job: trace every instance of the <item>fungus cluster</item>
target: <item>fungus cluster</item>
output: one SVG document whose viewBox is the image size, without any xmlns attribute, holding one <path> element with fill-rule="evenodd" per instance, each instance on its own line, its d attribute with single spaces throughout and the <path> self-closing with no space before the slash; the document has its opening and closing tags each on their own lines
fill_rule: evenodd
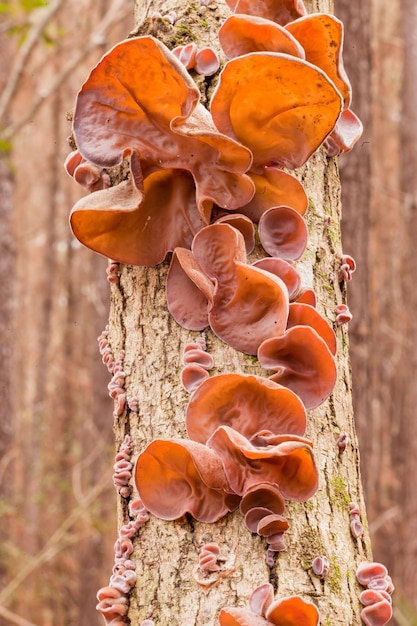
<svg viewBox="0 0 417 626">
<path fill-rule="evenodd" d="M 220 611 L 219 618 L 219 622 L 220 626 L 267 626 L 271 624 L 275 626 L 317 626 L 319 623 L 319 613 L 317 608 L 312 602 L 304 600 L 299 596 L 295 596 L 273 600 L 273 589 L 271 584 L 265 583 L 254 590 L 249 601 L 250 609 L 230 607 L 224 608 Z"/>
<path fill-rule="evenodd" d="M 189 331 L 209 329 L 232 348 L 257 357 L 268 376 L 226 373 L 209 376 L 214 363 L 202 338 L 185 345 L 181 382 L 190 395 L 185 417 L 188 438 L 153 439 L 138 456 L 134 477 L 141 500 L 138 522 L 132 520 L 121 528 L 116 546 L 116 565 L 109 587 L 99 591 L 99 608 L 109 624 L 124 623 L 135 570 L 130 561 L 131 539 L 145 519 L 144 507 L 162 520 L 175 520 L 186 514 L 209 524 L 238 508 L 249 531 L 265 538 L 267 562 L 272 567 L 274 554 L 286 548 L 284 534 L 290 526 L 285 516 L 285 499 L 304 502 L 314 495 L 318 487 L 318 474 L 311 442 L 305 438 L 306 411 L 320 406 L 332 392 L 336 379 L 336 341 L 334 331 L 316 308 L 315 292 L 304 287 L 295 265 L 305 252 L 308 234 L 305 218 L 308 203 L 304 187 L 290 171 L 302 166 L 322 144 L 330 157 L 352 148 L 363 129 L 351 106 L 351 87 L 342 61 L 343 25 L 333 16 L 323 13 L 308 14 L 302 0 L 226 0 L 233 13 L 219 30 L 219 41 L 227 61 L 219 75 L 208 111 L 200 101 L 200 92 L 187 69 L 211 76 L 218 71 L 218 57 L 209 47 L 199 50 L 194 42 L 171 50 L 153 36 L 134 37 L 116 45 L 97 64 L 77 95 L 72 131 L 77 148 L 66 160 L 66 171 L 91 193 L 74 205 L 69 219 L 74 234 L 84 245 L 109 258 L 108 281 L 117 284 L 120 262 L 140 266 L 157 266 L 172 252 L 166 287 L 167 307 L 176 322 Z M 274 601 L 271 584 L 264 584 L 253 591 L 249 609 L 223 607 L 218 618 L 221 626 L 317 625 L 320 617 L 315 605 L 297 596 Z M 116 361 L 109 348 L 107 328 L 99 339 L 100 352 L 113 377 L 109 385 L 117 419 L 126 409 L 122 350 Z M 116 458 L 114 484 L 124 498 L 130 497 L 131 441 L 127 436 Z M 219 572 L 222 561 L 217 543 L 204 546 L 198 562 L 203 578 Z M 338 279 L 349 281 L 356 265 L 348 255 L 342 256 Z M 330 563 L 323 555 L 312 562 L 314 574 L 325 577 Z M 257 237 L 266 255 L 249 263 Z M 338 307 L 336 325 L 346 322 L 349 310 Z M 351 528 L 359 529 L 359 512 L 351 508 Z M 367 617 L 371 612 L 367 605 L 362 616 L 366 624 L 380 624 Z M 127 403 L 132 412 L 139 408 L 134 397 Z M 112 185 L 117 166 L 122 180 Z M 165 17 L 172 24 L 178 18 L 173 12 Z M 153 624 L 151 612 L 143 624 Z M 388 593 L 367 585 L 375 593 Z M 341 451 L 346 442 L 337 441 Z"/>
<path fill-rule="evenodd" d="M 394 590 L 392 581 L 385 566 L 379 563 L 361 562 L 356 573 L 356 577 L 359 583 L 366 588 L 360 595 L 360 600 L 364 608 L 361 613 L 362 621 L 368 626 L 383 626 L 392 618 L 392 601 L 391 596 Z"/>
</svg>

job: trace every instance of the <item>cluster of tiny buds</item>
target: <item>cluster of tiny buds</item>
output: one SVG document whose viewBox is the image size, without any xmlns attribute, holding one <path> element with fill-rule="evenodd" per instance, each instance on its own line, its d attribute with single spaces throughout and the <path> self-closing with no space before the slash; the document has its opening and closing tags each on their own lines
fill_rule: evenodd
<svg viewBox="0 0 417 626">
<path fill-rule="evenodd" d="M 133 466 L 131 462 L 132 446 L 130 436 L 126 435 L 120 447 L 119 452 L 115 455 L 114 473 L 112 478 L 115 488 L 122 497 L 126 498 L 130 497 L 131 489 L 129 486 L 129 482 L 132 476 L 132 472 L 131 471 Z"/>
<path fill-rule="evenodd" d="M 134 586 L 136 581 L 135 564 L 130 558 L 133 551 L 133 544 L 131 540 L 141 527 L 145 524 L 148 519 L 148 515 L 145 508 L 140 500 L 134 500 L 129 507 L 130 514 L 136 517 L 123 526 L 121 528 L 114 547 L 115 555 L 115 560 L 109 585 L 100 589 L 97 594 L 98 603 L 96 607 L 99 612 L 103 615 L 106 624 L 113 626 L 126 626 L 126 618 L 129 607 L 128 595 Z"/>
<path fill-rule="evenodd" d="M 349 323 L 352 319 L 353 317 L 347 305 L 345 304 L 340 304 L 335 307 L 335 310 L 336 318 L 335 322 L 337 326 L 341 326 L 341 325 Z"/>
<path fill-rule="evenodd" d="M 341 432 L 336 442 L 340 452 L 344 452 L 349 442 L 349 435 L 345 432 Z"/>
<path fill-rule="evenodd" d="M 109 327 L 108 324 L 98 338 L 99 349 L 103 364 L 105 364 L 109 372 L 113 374 L 114 364 L 114 357 L 108 341 Z"/>
<path fill-rule="evenodd" d="M 355 502 L 351 502 L 349 506 L 350 510 L 350 528 L 352 536 L 356 539 L 360 538 L 364 534 L 364 529 L 362 524 L 360 520 L 360 510 L 358 504 Z"/>
<path fill-rule="evenodd" d="M 185 347 L 182 361 L 183 367 L 181 374 L 181 382 L 185 389 L 190 393 L 196 390 L 199 385 L 209 377 L 208 371 L 213 367 L 213 359 L 211 355 L 206 352 L 206 342 L 204 336 L 200 336 L 195 342 L 188 343 Z"/>
<path fill-rule="evenodd" d="M 113 370 L 113 376 L 108 385 L 109 394 L 112 399 L 115 400 L 115 404 L 113 413 L 114 417 L 120 416 L 124 411 L 126 403 L 126 392 L 124 387 L 126 374 L 123 370 L 123 364 L 125 355 L 125 351 L 121 350 L 117 359 L 114 363 Z"/>
<path fill-rule="evenodd" d="M 201 549 L 199 556 L 199 566 L 203 573 L 203 574 L 207 575 L 213 572 L 217 572 L 220 568 L 219 561 L 224 561 L 224 558 L 220 556 L 220 548 L 218 544 L 214 542 L 211 542 L 204 545 Z"/>
<path fill-rule="evenodd" d="M 343 281 L 347 282 L 351 280 L 352 276 L 356 269 L 356 262 L 351 256 L 347 255 L 342 255 L 341 260 L 341 264 L 338 271 L 338 276 L 339 282 Z"/>
<path fill-rule="evenodd" d="M 361 613 L 362 621 L 368 626 L 383 626 L 388 623 L 392 616 L 392 601 L 391 596 L 394 590 L 394 586 L 391 578 L 388 574 L 387 568 L 382 564 L 375 562 L 363 562 L 358 566 L 356 577 L 359 583 L 366 588 L 360 595 L 360 601 L 364 608 Z"/>
<path fill-rule="evenodd" d="M 329 560 L 326 556 L 322 555 L 323 556 L 318 556 L 313 560 L 312 565 L 312 569 L 315 575 L 320 577 L 324 577 L 328 574 L 330 566 Z"/>
<path fill-rule="evenodd" d="M 109 283 L 118 284 L 119 282 L 119 273 L 120 265 L 118 262 L 110 260 L 106 269 L 107 280 Z"/>
</svg>

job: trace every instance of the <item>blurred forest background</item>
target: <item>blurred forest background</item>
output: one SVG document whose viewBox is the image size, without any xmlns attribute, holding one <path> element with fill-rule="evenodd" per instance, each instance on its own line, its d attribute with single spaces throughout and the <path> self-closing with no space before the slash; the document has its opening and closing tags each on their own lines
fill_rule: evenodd
<svg viewBox="0 0 417 626">
<path fill-rule="evenodd" d="M 91 68 L 108 48 L 127 36 L 134 25 L 132 0 L 15 0 L 0 3 L 0 293 L 0 626 L 100 626 L 103 619 L 95 612 L 95 593 L 110 577 L 116 531 L 114 490 L 111 479 L 113 460 L 112 405 L 107 393 L 108 374 L 99 357 L 96 339 L 106 325 L 109 296 L 105 260 L 80 247 L 68 229 L 68 211 L 82 193 L 65 173 L 62 165 L 69 150 L 70 123 L 67 119 L 76 93 Z M 365 133 L 351 154 L 339 159 L 342 182 L 344 252 L 354 257 L 359 265 L 347 290 L 352 317 L 350 336 L 356 419 L 361 446 L 362 470 L 375 559 L 386 563 L 395 582 L 395 620 L 398 626 L 417 626 L 417 421 L 414 414 L 417 403 L 417 293 L 414 274 L 417 234 L 417 5 L 413 0 L 335 0 L 335 14 L 345 22 L 345 63 L 354 88 L 353 108 L 365 124 Z"/>
</svg>

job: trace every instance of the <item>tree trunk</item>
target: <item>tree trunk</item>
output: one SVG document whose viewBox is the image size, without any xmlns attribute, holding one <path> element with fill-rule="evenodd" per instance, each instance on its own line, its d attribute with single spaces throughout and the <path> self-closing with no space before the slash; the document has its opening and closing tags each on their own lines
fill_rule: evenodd
<svg viewBox="0 0 417 626">
<path fill-rule="evenodd" d="M 416 473 L 416 422 L 414 417 L 417 389 L 415 384 L 416 350 L 414 339 L 416 333 L 414 280 L 412 262 L 415 253 L 417 188 L 415 173 L 417 165 L 415 146 L 417 131 L 416 109 L 415 105 L 417 56 L 416 39 L 417 15 L 415 2 L 372 2 L 368 4 L 341 0 L 337 11 L 347 26 L 345 60 L 353 84 L 355 108 L 365 124 L 365 145 L 359 144 L 341 171 L 345 202 L 344 225 L 345 249 L 358 260 L 358 272 L 349 289 L 352 314 L 351 336 L 354 397 L 371 534 L 375 558 L 386 563 L 396 583 L 397 599 L 394 614 L 400 624 L 406 623 L 407 604 L 417 608 L 415 563 L 417 547 L 414 526 L 417 496 L 409 477 Z M 370 31 L 360 39 L 351 34 L 359 18 L 361 23 L 360 32 Z M 415 613 L 409 618 L 414 624 Z M 365 74 L 373 78 L 364 81 Z"/>
<path fill-rule="evenodd" d="M 152 516 L 134 540 L 137 584 L 130 597 L 129 619 L 137 626 L 151 613 L 157 626 L 180 624 L 214 626 L 221 606 L 245 606 L 253 589 L 262 583 L 271 582 L 277 597 L 299 594 L 313 599 L 321 613 L 322 624 L 360 624 L 359 587 L 354 579 L 358 562 L 372 559 L 368 531 L 358 540 L 353 539 L 350 531 L 349 502 L 358 502 L 366 528 L 366 518 L 360 477 L 358 448 L 353 419 L 347 331 L 345 326 L 336 330 L 338 345 L 338 381 L 331 397 L 317 409 L 309 413 L 307 436 L 313 441 L 320 474 L 320 490 L 307 504 L 287 503 L 287 514 L 290 524 L 287 550 L 279 553 L 272 568 L 265 563 L 265 542 L 247 531 L 240 513 L 229 514 L 215 524 L 202 524 L 187 516 L 173 522 L 164 522 Z M 114 422 L 117 450 L 128 433 L 132 439 L 134 460 L 152 439 L 185 436 L 184 413 L 189 396 L 180 385 L 181 357 L 185 344 L 199 335 L 180 328 L 167 313 L 165 294 L 166 262 L 156 268 L 120 267 L 120 283 L 112 285 L 109 340 L 115 360 L 122 355 L 127 400 L 134 409 L 128 408 Z M 339 284 L 338 271 L 342 251 L 339 225 L 341 216 L 340 191 L 337 161 L 328 157 L 321 148 L 297 174 L 309 196 L 308 222 L 310 234 L 308 250 L 298 266 L 305 280 L 316 291 L 319 310 L 331 323 L 335 322 L 335 306 L 343 302 L 346 295 L 344 285 Z M 136 16 L 139 34 L 151 33 L 172 47 L 195 39 L 199 45 L 215 45 L 216 27 L 229 12 L 222 1 L 197 8 L 182 2 L 137 2 Z M 222 554 L 233 564 L 229 575 L 220 580 L 206 592 L 193 577 L 201 547 L 212 540 L 218 543 Z M 239 372 L 266 375 L 255 359 L 234 350 L 220 341 L 208 329 L 206 336 L 208 350 L 214 358 L 215 367 L 212 373 Z M 318 555 L 326 555 L 330 562 L 330 574 L 321 580 L 312 573 L 311 562 Z M 175 8 L 179 16 L 174 29 L 149 18 L 157 10 L 163 15 Z M 126 524 L 130 520 L 126 498 L 119 498 L 119 525 Z M 331 11 L 333 7 L 328 1 L 305 2 L 309 10 Z M 335 442 L 343 431 L 349 435 L 349 444 L 342 455 Z M 137 410 L 131 400 L 137 399 Z"/>
</svg>

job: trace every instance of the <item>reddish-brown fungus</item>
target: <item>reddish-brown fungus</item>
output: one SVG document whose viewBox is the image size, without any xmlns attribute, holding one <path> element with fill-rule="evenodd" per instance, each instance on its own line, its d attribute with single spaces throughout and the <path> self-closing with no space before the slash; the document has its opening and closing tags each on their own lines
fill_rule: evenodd
<svg viewBox="0 0 417 626">
<path fill-rule="evenodd" d="M 325 342 L 331 353 L 334 355 L 336 354 L 336 339 L 334 331 L 326 320 L 318 312 L 313 306 L 297 302 L 295 303 L 290 303 L 288 320 L 287 324 L 287 328 L 290 328 L 294 326 L 308 326 L 314 329 Z"/>
<path fill-rule="evenodd" d="M 94 69 L 78 95 L 74 119 L 74 134 L 79 149 L 84 158 L 101 168 L 120 164 L 123 158 L 130 155 L 132 163 L 130 179 L 113 188 L 95 193 L 76 204 L 71 215 L 71 224 L 75 234 L 85 245 L 117 261 L 139 265 L 153 265 L 159 263 L 177 245 L 189 246 L 196 231 L 209 221 L 213 203 L 225 209 L 233 210 L 246 203 L 253 197 L 254 185 L 245 173 L 251 165 L 251 151 L 217 131 L 208 112 L 199 101 L 199 90 L 177 58 L 160 42 L 150 36 L 125 40 L 108 52 Z"/>
<path fill-rule="evenodd" d="M 305 54 L 303 48 L 291 34 L 283 27 L 269 20 L 259 17 L 240 14 L 231 16 L 227 18 L 219 31 L 219 40 L 222 48 L 225 54 L 229 59 L 249 53 L 266 51 L 283 53 L 305 59 Z"/>
<path fill-rule="evenodd" d="M 247 14 L 266 18 L 283 25 L 302 16 L 307 14 L 307 10 L 302 0 L 282 0 L 278 2 L 275 0 L 226 0 L 229 7 L 236 13 Z"/>
<path fill-rule="evenodd" d="M 287 261 L 283 259 L 275 257 L 266 257 L 253 263 L 253 266 L 264 270 L 276 275 L 284 282 L 287 287 L 290 301 L 297 299 L 301 292 L 301 278 L 294 266 Z"/>
<path fill-rule="evenodd" d="M 255 186 L 255 194 L 250 202 L 240 208 L 239 211 L 245 214 L 255 222 L 258 222 L 264 212 L 270 208 L 276 206 L 290 206 L 297 211 L 300 215 L 304 215 L 307 209 L 308 202 L 306 193 L 301 183 L 291 174 L 275 167 L 265 167 L 258 173 L 252 173 L 249 174 Z"/>
<path fill-rule="evenodd" d="M 330 562 L 326 556 L 317 556 L 312 563 L 312 569 L 315 575 L 320 577 L 324 577 L 328 574 L 330 566 Z"/>
<path fill-rule="evenodd" d="M 176 321 L 185 327 L 194 330 L 201 330 L 209 323 L 213 331 L 216 335 L 235 349 L 255 355 L 260 344 L 265 338 L 281 334 L 285 328 L 288 315 L 288 293 L 284 283 L 277 277 L 245 263 L 246 257 L 245 243 L 241 233 L 226 223 L 215 223 L 201 230 L 194 239 L 191 252 L 177 249 L 167 281 L 167 298 L 168 308 Z"/>
<path fill-rule="evenodd" d="M 259 483 L 269 483 L 278 486 L 281 493 L 284 497 L 292 500 L 305 501 L 314 495 L 318 486 L 318 474 L 311 445 L 306 439 L 292 435 L 277 436 L 273 445 L 262 447 L 253 446 L 244 436 L 227 426 L 220 426 L 208 440 L 207 445 L 216 452 L 222 461 L 229 484 L 235 493 L 242 495 L 252 486 Z"/>
<path fill-rule="evenodd" d="M 262 245 L 266 252 L 272 256 L 278 257 L 288 261 L 296 261 L 301 257 L 305 250 L 308 238 L 308 232 L 306 223 L 304 219 L 295 209 L 285 206 L 269 208 L 261 217 L 259 221 L 259 237 Z"/>
<path fill-rule="evenodd" d="M 204 381 L 192 395 L 187 409 L 186 418 L 187 431 L 190 438 L 201 443 L 205 443 L 218 427 L 223 425 L 230 426 L 249 440 L 261 431 L 266 430 L 275 434 L 281 433 L 299 435 L 303 435 L 305 431 L 306 417 L 304 406 L 297 396 L 289 390 L 269 380 L 256 376 L 235 373 L 214 376 Z"/>
<path fill-rule="evenodd" d="M 251 150 L 254 158 L 252 170 L 260 174 L 264 166 L 281 165 L 290 169 L 302 166 L 333 129 L 342 110 L 341 96 L 324 72 L 315 66 L 301 59 L 278 53 L 252 53 L 233 59 L 227 63 L 220 75 L 219 82 L 211 102 L 211 111 L 214 122 L 219 131 L 239 141 Z"/>
<path fill-rule="evenodd" d="M 294 391 L 302 400 L 307 409 L 312 409 L 318 406 L 329 396 L 333 389 L 336 381 L 337 371 L 335 359 L 324 340 L 312 327 L 299 325 L 289 328 L 282 336 L 268 339 L 261 344 L 258 351 L 258 359 L 264 368 L 277 371 L 270 378 Z"/>
<path fill-rule="evenodd" d="M 229 485 L 220 459 L 217 454 L 202 444 L 186 440 L 153 440 L 138 457 L 135 476 L 137 488 L 145 506 L 149 511 L 161 519 L 174 520 L 189 512 L 195 519 L 208 523 L 215 522 L 228 512 L 237 508 L 240 499 L 234 495 Z"/>
</svg>

